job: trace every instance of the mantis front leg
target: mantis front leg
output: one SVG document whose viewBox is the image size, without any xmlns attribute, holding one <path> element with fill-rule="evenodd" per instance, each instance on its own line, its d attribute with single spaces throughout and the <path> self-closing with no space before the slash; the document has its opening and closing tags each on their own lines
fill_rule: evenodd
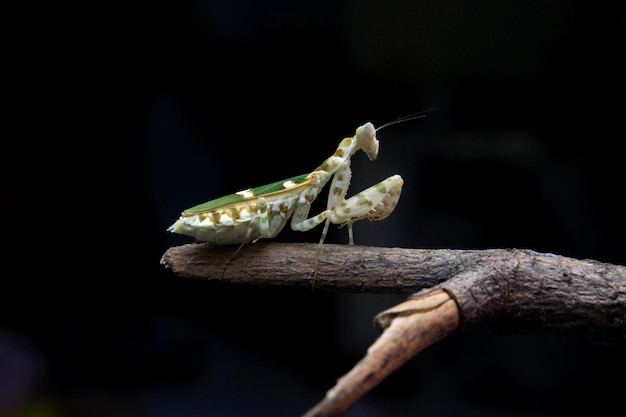
<svg viewBox="0 0 626 417">
<path fill-rule="evenodd" d="M 330 222 L 329 214 L 335 212 L 341 205 L 346 203 L 345 198 L 351 179 L 351 172 L 350 161 L 347 161 L 346 166 L 336 173 L 330 186 L 329 195 L 327 205 L 327 210 L 322 213 L 326 213 L 326 220 L 319 244 L 318 253 L 326 237 L 329 228 Z M 349 244 L 353 244 L 352 224 L 348 224 L 349 234 Z"/>
<path fill-rule="evenodd" d="M 322 221 L 327 220 L 319 242 L 321 247 L 325 239 L 329 227 L 328 214 L 334 211 L 345 202 L 345 196 L 351 180 L 351 175 L 350 160 L 347 160 L 338 168 L 333 177 L 329 190 L 329 195 L 327 203 L 327 209 L 316 216 L 307 219 L 310 208 L 309 204 L 299 206 L 293 214 L 291 226 L 294 231 L 307 231 L 319 225 Z M 351 236 L 350 243 L 353 243 Z"/>
<path fill-rule="evenodd" d="M 295 230 L 304 231 L 312 229 L 324 221 L 326 221 L 325 227 L 320 240 L 320 245 L 324 241 L 327 229 L 330 223 L 349 226 L 350 238 L 350 244 L 354 244 L 352 236 L 351 229 L 353 223 L 360 220 L 365 219 L 372 221 L 379 221 L 384 219 L 392 213 L 398 203 L 402 189 L 403 183 L 403 179 L 398 175 L 393 175 L 385 180 L 358 193 L 347 200 L 343 200 L 338 205 L 333 205 L 328 209 L 315 216 L 294 225 Z"/>
<path fill-rule="evenodd" d="M 330 223 L 338 224 L 342 226 L 347 225 L 349 233 L 349 244 L 354 244 L 352 226 L 354 222 L 364 219 L 375 221 L 383 220 L 393 212 L 399 200 L 404 180 L 398 175 L 394 175 L 346 200 L 345 199 L 345 188 L 337 189 L 337 197 L 341 196 L 341 201 L 337 200 L 336 204 L 330 204 L 331 198 L 329 197 L 329 208 L 315 216 L 292 225 L 293 230 L 305 231 L 313 228 L 325 221 L 324 229 L 315 256 L 314 283 L 316 279 L 318 260 Z M 339 178 L 338 183 L 342 183 Z M 333 192 L 331 188 L 331 196 Z"/>
</svg>

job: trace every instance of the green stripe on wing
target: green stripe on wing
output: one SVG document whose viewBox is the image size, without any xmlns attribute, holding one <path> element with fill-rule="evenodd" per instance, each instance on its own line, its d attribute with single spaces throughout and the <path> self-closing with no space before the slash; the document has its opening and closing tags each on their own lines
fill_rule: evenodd
<svg viewBox="0 0 626 417">
<path fill-rule="evenodd" d="M 298 185 L 305 183 L 310 174 L 301 174 L 303 175 L 296 176 L 269 184 L 242 191 L 238 193 L 228 195 L 200 204 L 185 210 L 184 214 L 196 213 L 209 211 L 245 201 L 251 200 L 260 196 L 264 196 L 273 193 L 280 192 Z M 291 187 L 287 187 L 285 186 L 290 183 L 295 184 Z"/>
</svg>

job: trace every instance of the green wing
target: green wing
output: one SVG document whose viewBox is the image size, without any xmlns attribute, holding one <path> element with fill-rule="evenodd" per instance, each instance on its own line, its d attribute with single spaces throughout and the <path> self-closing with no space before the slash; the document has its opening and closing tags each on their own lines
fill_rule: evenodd
<svg viewBox="0 0 626 417">
<path fill-rule="evenodd" d="M 306 183 L 310 174 L 303 174 L 269 184 L 253 188 L 236 193 L 224 196 L 195 206 L 187 209 L 183 212 L 186 214 L 196 213 L 209 211 L 246 201 L 248 202 L 258 197 L 289 190 L 294 187 Z"/>
</svg>

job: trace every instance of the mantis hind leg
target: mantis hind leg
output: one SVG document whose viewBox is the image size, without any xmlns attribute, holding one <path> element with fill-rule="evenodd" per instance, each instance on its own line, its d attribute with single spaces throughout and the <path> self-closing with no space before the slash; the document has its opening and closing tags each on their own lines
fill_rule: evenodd
<svg viewBox="0 0 626 417">
<path fill-rule="evenodd" d="M 255 241 L 263 237 L 273 237 L 273 232 L 271 231 L 268 212 L 268 206 L 265 198 L 259 197 L 256 208 L 256 213 L 259 220 L 259 229 L 261 236 L 253 240 Z M 226 261 L 222 270 L 222 279 L 224 278 L 225 272 L 228 266 L 246 244 L 251 241 L 252 232 L 254 231 L 254 222 L 249 222 L 245 237 L 235 251 Z"/>
<path fill-rule="evenodd" d="M 228 266 L 246 244 L 249 243 L 249 238 L 253 230 L 253 226 L 250 226 L 246 234 L 246 239 L 239 245 L 235 251 L 226 261 L 223 266 L 221 277 L 222 281 L 224 279 L 225 273 Z"/>
</svg>

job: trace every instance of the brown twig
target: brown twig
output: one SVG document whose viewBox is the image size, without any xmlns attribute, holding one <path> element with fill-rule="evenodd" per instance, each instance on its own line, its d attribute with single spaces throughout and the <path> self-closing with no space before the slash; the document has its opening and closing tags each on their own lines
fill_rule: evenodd
<svg viewBox="0 0 626 417">
<path fill-rule="evenodd" d="M 547 333 L 626 349 L 626 267 L 589 260 L 581 260 L 550 254 L 537 253 L 529 250 L 436 250 L 389 248 L 342 245 L 325 245 L 319 260 L 316 288 L 340 291 L 382 293 L 413 293 L 407 301 L 379 314 L 374 322 L 383 333 L 370 348 L 365 357 L 328 392 L 325 398 L 307 413 L 306 417 L 335 416 L 340 414 L 374 386 L 420 351 L 462 327 L 466 328 L 487 323 L 504 331 Z M 232 253 L 232 248 L 212 247 L 205 244 L 194 244 L 171 248 L 163 255 L 161 263 L 179 276 L 244 284 L 310 287 L 314 269 L 316 244 L 257 243 L 244 248 L 224 271 L 224 264 Z"/>
<path fill-rule="evenodd" d="M 378 293 L 413 293 L 425 289 L 441 288 L 447 291 L 459 305 L 464 326 L 475 325 L 485 321 L 515 330 L 541 331 L 560 334 L 599 343 L 626 346 L 626 267 L 589 260 L 582 260 L 524 250 L 487 250 L 405 249 L 350 245 L 325 245 L 320 257 L 316 288 L 336 291 Z M 224 264 L 233 254 L 233 247 L 216 247 L 205 244 L 189 244 L 168 249 L 161 259 L 162 264 L 181 277 L 223 281 L 235 284 L 283 286 L 311 288 L 317 244 L 307 243 L 290 244 L 262 242 L 246 246 L 224 269 Z"/>
<path fill-rule="evenodd" d="M 318 274 L 315 288 L 334 291 L 380 293 L 411 293 L 443 282 L 455 273 L 454 267 L 471 251 L 426 250 L 374 247 L 354 245 L 324 244 L 319 257 Z M 299 287 L 310 289 L 314 273 L 317 244 L 303 243 L 286 244 L 282 243 L 260 242 L 246 246 L 224 267 L 235 251 L 235 247 L 217 247 L 204 244 L 191 244 L 169 248 L 160 260 L 162 264 L 180 277 L 214 280 L 239 284 Z"/>
<path fill-rule="evenodd" d="M 365 357 L 353 367 L 351 371 L 339 379 L 337 383 L 316 406 L 307 412 L 303 417 L 327 417 L 339 415 L 385 378 L 403 365 L 416 354 L 456 330 L 459 324 L 458 306 L 444 290 L 435 290 L 414 298 L 381 313 L 375 318 L 375 323 L 384 333 L 370 346 Z"/>
</svg>

